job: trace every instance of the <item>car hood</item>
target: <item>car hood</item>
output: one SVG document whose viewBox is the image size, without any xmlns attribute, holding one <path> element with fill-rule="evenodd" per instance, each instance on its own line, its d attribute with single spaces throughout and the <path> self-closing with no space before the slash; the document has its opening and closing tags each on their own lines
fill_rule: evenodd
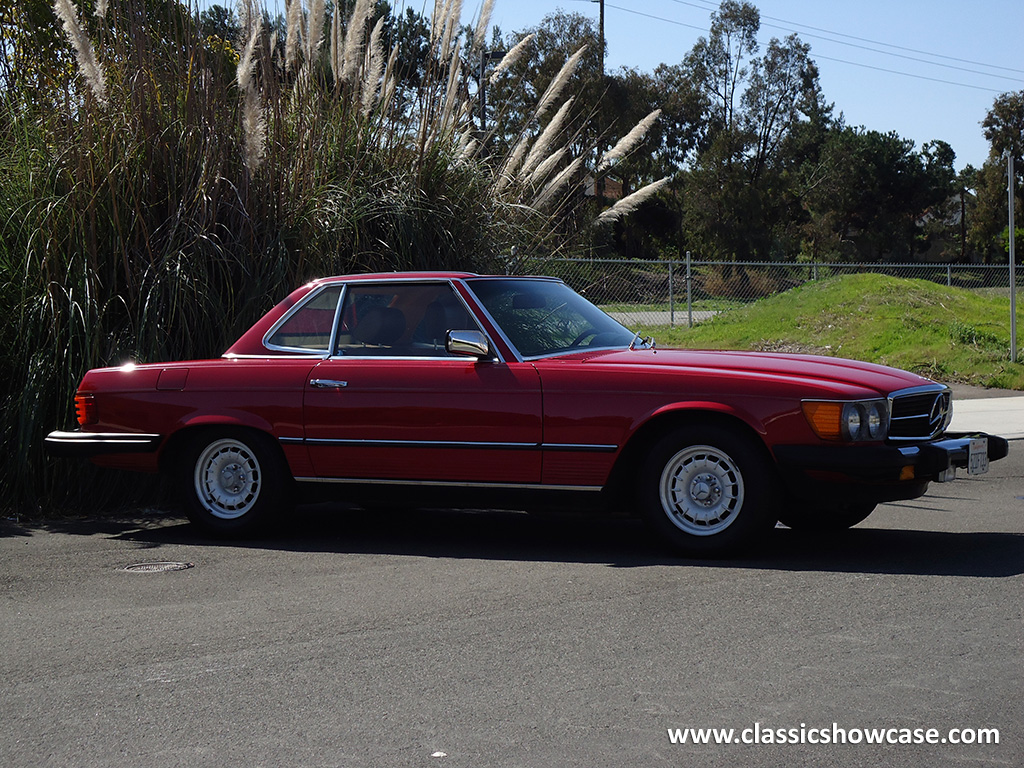
<svg viewBox="0 0 1024 768">
<path fill-rule="evenodd" d="M 584 353 L 549 359 L 568 363 L 572 361 L 586 365 L 642 370 L 654 372 L 674 370 L 680 373 L 714 379 L 736 377 L 794 384 L 852 397 L 883 395 L 899 390 L 935 383 L 925 377 L 895 368 L 853 360 L 811 355 L 734 351 L 662 349 L 638 350 L 610 350 Z"/>
</svg>

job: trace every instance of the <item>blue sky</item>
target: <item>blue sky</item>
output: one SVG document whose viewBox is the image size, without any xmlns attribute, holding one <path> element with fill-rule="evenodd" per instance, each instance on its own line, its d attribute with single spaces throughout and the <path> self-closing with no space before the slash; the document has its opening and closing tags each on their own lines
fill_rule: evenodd
<svg viewBox="0 0 1024 768">
<path fill-rule="evenodd" d="M 823 95 L 846 117 L 847 124 L 884 132 L 893 131 L 916 142 L 917 147 L 934 138 L 948 141 L 957 154 L 956 167 L 983 164 L 989 151 L 980 124 L 999 92 L 1024 90 L 1024 50 L 1019 35 L 1024 26 L 1024 4 L 1019 0 L 927 0 L 754 0 L 762 16 L 761 42 L 796 32 L 811 48 L 811 55 L 818 64 Z M 610 72 L 623 66 L 650 72 L 660 63 L 678 64 L 700 36 L 707 36 L 710 13 L 719 6 L 715 0 L 605 0 L 606 66 Z M 596 0 L 496 0 L 491 22 L 507 33 L 538 25 L 545 16 L 559 9 L 589 16 L 597 22 L 600 8 Z M 422 12 L 432 12 L 434 0 L 391 0 L 396 8 L 406 5 Z M 464 0 L 464 22 L 469 23 L 476 17 L 483 0 Z"/>
</svg>

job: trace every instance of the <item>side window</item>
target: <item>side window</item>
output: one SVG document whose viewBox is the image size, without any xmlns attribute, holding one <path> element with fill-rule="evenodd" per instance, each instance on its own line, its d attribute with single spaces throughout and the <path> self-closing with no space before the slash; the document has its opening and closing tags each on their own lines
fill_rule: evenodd
<svg viewBox="0 0 1024 768">
<path fill-rule="evenodd" d="M 267 346 L 276 349 L 304 353 L 326 354 L 330 345 L 330 339 L 342 286 L 337 285 L 325 288 L 303 304 L 286 319 L 272 334 L 266 341 Z"/>
<path fill-rule="evenodd" d="M 444 347 L 448 330 L 478 330 L 477 326 L 449 284 L 396 283 L 392 284 L 350 285 L 345 295 L 334 354 L 348 356 L 449 357 Z"/>
</svg>

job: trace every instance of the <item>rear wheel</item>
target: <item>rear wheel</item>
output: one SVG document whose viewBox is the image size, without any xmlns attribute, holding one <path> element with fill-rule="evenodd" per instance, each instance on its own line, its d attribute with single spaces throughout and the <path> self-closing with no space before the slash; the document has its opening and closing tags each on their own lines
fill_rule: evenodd
<svg viewBox="0 0 1024 768">
<path fill-rule="evenodd" d="M 643 513 L 647 523 L 676 549 L 688 554 L 723 554 L 741 549 L 775 526 L 776 514 L 777 480 L 769 459 L 752 440 L 727 427 L 691 425 L 676 430 L 659 440 L 650 451 L 647 464 L 641 474 Z"/>
<path fill-rule="evenodd" d="M 865 520 L 874 510 L 877 505 L 868 501 L 858 503 L 837 504 L 830 507 L 798 507 L 779 512 L 779 522 L 794 530 L 812 532 L 841 531 L 852 527 Z"/>
<path fill-rule="evenodd" d="M 192 522 L 207 531 L 219 535 L 242 535 L 255 531 L 284 506 L 288 476 L 287 467 L 276 446 L 269 437 L 259 432 L 205 432 L 192 439 L 186 448 L 179 466 L 179 478 L 185 494 L 186 513 Z"/>
</svg>

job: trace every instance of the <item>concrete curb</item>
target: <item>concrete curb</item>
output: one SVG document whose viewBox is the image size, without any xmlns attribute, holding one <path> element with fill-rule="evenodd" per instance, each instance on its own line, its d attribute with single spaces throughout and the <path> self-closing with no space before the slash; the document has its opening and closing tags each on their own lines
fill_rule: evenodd
<svg viewBox="0 0 1024 768">
<path fill-rule="evenodd" d="M 953 407 L 953 417 L 949 430 L 963 432 L 980 431 L 1001 436 L 1011 440 L 1024 440 L 1024 396 L 957 400 L 954 396 Z"/>
</svg>

